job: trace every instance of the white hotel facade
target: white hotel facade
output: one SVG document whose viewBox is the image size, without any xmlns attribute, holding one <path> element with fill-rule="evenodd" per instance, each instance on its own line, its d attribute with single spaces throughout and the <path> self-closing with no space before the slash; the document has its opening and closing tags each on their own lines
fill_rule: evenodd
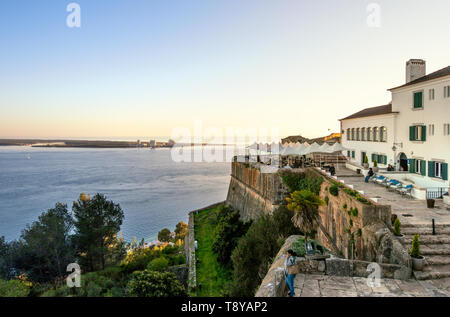
<svg viewBox="0 0 450 317">
<path fill-rule="evenodd" d="M 389 163 L 394 167 L 399 180 L 406 179 L 414 183 L 416 188 L 422 188 L 426 193 L 426 189 L 437 188 L 449 188 L 450 138 L 450 66 L 433 73 L 426 75 L 426 63 L 422 60 L 409 60 L 406 65 L 406 84 L 388 90 L 392 93 L 392 102 L 386 105 L 366 109 L 340 120 L 342 136 L 342 145 L 350 151 L 346 152 L 349 162 L 348 166 L 353 169 L 362 168 L 365 155 L 371 168 L 375 159 L 380 169 L 384 172 Z M 423 193 L 416 192 L 417 198 L 425 198 Z"/>
</svg>

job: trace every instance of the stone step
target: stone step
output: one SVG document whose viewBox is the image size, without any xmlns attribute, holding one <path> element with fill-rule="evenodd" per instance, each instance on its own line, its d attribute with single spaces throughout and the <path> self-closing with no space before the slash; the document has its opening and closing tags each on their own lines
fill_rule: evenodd
<svg viewBox="0 0 450 317">
<path fill-rule="evenodd" d="M 436 266 L 441 266 L 448 265 L 450 268 L 450 256 L 434 255 L 428 255 L 425 260 L 428 267 L 429 266 L 433 267 Z"/>
<path fill-rule="evenodd" d="M 433 234 L 431 226 L 429 227 L 403 227 L 401 231 L 406 236 L 414 236 L 412 235 L 418 234 L 422 236 L 427 235 L 431 235 Z M 435 229 L 437 235 L 450 235 L 450 227 L 446 226 L 444 227 L 436 227 L 436 231 Z"/>
<path fill-rule="evenodd" d="M 449 244 L 450 247 L 450 235 L 422 235 L 419 239 L 420 243 L 429 245 L 430 244 Z M 405 235 L 402 242 L 405 246 L 406 245 L 410 246 L 412 242 L 413 236 L 411 235 Z"/>
<path fill-rule="evenodd" d="M 413 271 L 413 273 L 414 277 L 418 280 L 433 280 L 438 279 L 449 278 L 450 276 L 450 270 L 448 271 L 437 271 L 433 270 L 431 271 L 427 271 L 423 270 L 425 271 Z"/>
<path fill-rule="evenodd" d="M 424 256 L 428 256 L 428 255 L 432 256 L 433 255 L 437 255 L 450 256 L 450 248 L 440 248 L 436 249 L 426 248 L 422 248 L 421 250 L 421 254 Z"/>
</svg>

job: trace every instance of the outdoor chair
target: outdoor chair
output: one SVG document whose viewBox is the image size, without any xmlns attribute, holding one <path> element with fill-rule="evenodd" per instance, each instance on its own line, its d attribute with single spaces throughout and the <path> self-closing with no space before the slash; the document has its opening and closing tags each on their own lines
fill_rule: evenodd
<svg viewBox="0 0 450 317">
<path fill-rule="evenodd" d="M 410 196 L 412 199 L 412 192 L 413 186 L 414 185 L 410 184 L 408 185 L 407 185 L 401 188 L 397 189 L 402 196 L 405 195 Z"/>
<path fill-rule="evenodd" d="M 380 176 L 376 181 L 378 184 L 383 185 L 387 182 L 387 178 L 384 176 Z"/>
<path fill-rule="evenodd" d="M 397 190 L 398 188 L 402 188 L 403 186 L 404 185 L 400 182 L 396 180 L 393 180 L 392 179 L 391 184 L 388 188 L 388 190 L 393 191 Z"/>
</svg>

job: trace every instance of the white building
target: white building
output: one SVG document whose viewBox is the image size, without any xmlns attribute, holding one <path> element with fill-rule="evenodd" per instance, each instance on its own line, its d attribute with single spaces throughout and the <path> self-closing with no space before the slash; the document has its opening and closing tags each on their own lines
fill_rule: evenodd
<svg viewBox="0 0 450 317">
<path fill-rule="evenodd" d="M 341 120 L 342 142 L 343 146 L 351 150 L 347 154 L 351 168 L 361 168 L 367 155 L 370 166 L 374 166 L 372 161 L 377 160 L 379 166 L 383 171 L 389 163 L 398 171 L 403 171 L 408 174 L 397 175 L 398 179 L 407 179 L 414 183 L 416 188 L 440 190 L 449 187 L 448 174 L 448 164 L 450 160 L 450 66 L 433 73 L 426 75 L 426 65 L 424 60 L 409 60 L 406 65 L 406 84 L 388 90 L 392 93 L 392 102 L 387 105 L 365 109 Z M 425 198 L 423 193 L 419 195 L 417 191 L 417 198 Z"/>
</svg>

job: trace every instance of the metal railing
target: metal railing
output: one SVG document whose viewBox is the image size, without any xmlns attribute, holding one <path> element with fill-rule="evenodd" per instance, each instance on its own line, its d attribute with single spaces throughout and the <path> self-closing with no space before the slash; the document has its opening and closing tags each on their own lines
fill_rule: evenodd
<svg viewBox="0 0 450 317">
<path fill-rule="evenodd" d="M 448 193 L 449 189 L 450 188 L 442 187 L 436 187 L 434 188 L 427 188 L 426 194 L 426 198 L 429 199 L 442 199 L 444 195 Z"/>
</svg>

